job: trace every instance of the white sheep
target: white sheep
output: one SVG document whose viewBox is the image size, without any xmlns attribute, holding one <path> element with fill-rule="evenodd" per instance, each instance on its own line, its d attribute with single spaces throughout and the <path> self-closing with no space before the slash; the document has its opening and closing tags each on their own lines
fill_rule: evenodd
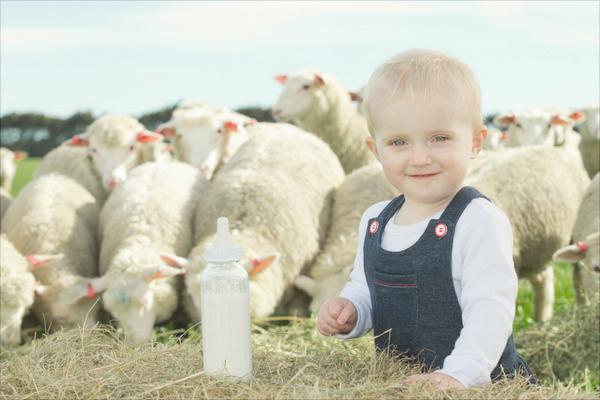
<svg viewBox="0 0 600 400">
<path fill-rule="evenodd" d="M 100 272 L 102 276 L 94 281 L 92 285 L 95 293 L 101 293 L 105 309 L 111 313 L 123 328 L 127 340 L 134 345 L 148 341 L 151 337 L 155 323 L 169 320 L 178 304 L 178 281 L 174 276 L 183 273 L 183 269 L 176 269 L 162 264 L 159 252 L 170 252 L 180 256 L 188 255 L 193 243 L 193 230 L 192 223 L 199 194 L 203 192 L 206 182 L 194 167 L 178 162 L 166 163 L 148 163 L 135 168 L 125 182 L 114 190 L 101 211 L 99 229 L 101 233 Z"/>
<path fill-rule="evenodd" d="M 365 118 L 359 114 L 353 105 L 351 96 L 337 81 L 333 76 L 325 75 L 313 69 L 309 69 L 288 75 L 280 75 L 275 78 L 285 86 L 273 109 L 273 116 L 276 120 L 284 122 L 293 122 L 305 130 L 313 133 L 323 139 L 332 149 L 338 157 L 344 169 L 347 174 L 375 160 L 373 155 L 366 146 L 365 140 L 369 133 Z"/>
<path fill-rule="evenodd" d="M 574 263 L 573 280 L 577 302 L 581 304 L 589 303 L 600 290 L 597 274 L 591 271 L 600 272 L 600 189 L 600 174 L 596 174 L 589 186 L 581 201 L 573 231 L 572 238 L 573 244 L 563 247 L 555 252 L 552 258 L 556 261 Z"/>
<path fill-rule="evenodd" d="M 135 119 L 127 115 L 107 114 L 97 119 L 89 126 L 84 134 L 77 135 L 72 138 L 69 145 L 87 147 L 89 155 L 97 171 L 100 175 L 104 188 L 109 191 L 125 180 L 129 171 L 136 166 L 146 161 L 145 156 L 154 159 L 158 156 L 154 149 L 148 151 L 147 146 L 153 146 L 162 141 L 163 137 L 157 133 L 148 131 Z M 167 145 L 159 145 L 158 153 L 167 158 L 170 150 Z"/>
<path fill-rule="evenodd" d="M 553 292 L 553 269 L 548 264 L 555 249 L 568 242 L 576 213 L 576 206 L 589 182 L 578 154 L 559 148 L 540 146 L 527 146 L 502 152 L 490 152 L 476 161 L 467 176 L 466 184 L 474 186 L 505 211 L 513 227 L 513 256 L 518 276 L 532 281 L 535 294 L 535 318 L 539 321 L 546 321 L 552 316 Z M 332 233 L 327 240 L 336 240 L 337 235 L 353 238 L 344 246 L 338 246 L 335 252 L 322 252 L 311 270 L 316 280 L 329 279 L 330 283 L 343 281 L 327 275 L 344 273 L 344 268 L 349 264 L 347 255 L 342 257 L 340 253 L 350 253 L 353 259 L 356 253 L 356 233 L 350 236 L 350 223 L 345 229 L 333 230 L 336 225 L 344 226 L 333 218 Z M 367 208 L 360 204 L 360 209 L 347 213 L 353 221 L 355 232 L 360 220 L 360 214 Z M 297 286 L 306 287 L 313 291 L 324 290 L 319 283 L 308 284 L 303 277 Z M 350 199 L 362 197 L 357 191 L 348 195 Z M 315 312 L 320 305 L 314 301 L 310 308 Z M 381 175 L 379 184 L 384 184 L 384 179 Z M 326 242 L 324 250 L 329 249 Z M 341 286 L 332 292 L 341 290 Z"/>
<path fill-rule="evenodd" d="M 176 109 L 173 113 L 171 120 L 161 126 L 157 131 L 172 141 L 176 153 L 179 160 L 190 164 L 198 168 L 204 177 L 211 179 L 216 170 L 229 160 L 234 153 L 248 138 L 246 128 L 256 123 L 255 120 L 238 113 L 224 109 L 217 109 L 206 106 L 202 107 L 196 106 L 180 109 Z"/>
<path fill-rule="evenodd" d="M 34 271 L 36 278 L 41 283 L 39 300 L 34 303 L 33 310 L 41 322 L 48 326 L 57 327 L 79 325 L 88 327 L 94 325 L 99 307 L 93 307 L 96 299 L 88 297 L 88 288 L 91 278 L 97 276 L 97 258 L 98 254 L 97 225 L 99 209 L 95 198 L 80 185 L 71 179 L 59 174 L 48 174 L 37 178 L 27 184 L 14 200 L 2 221 L 2 230 L 21 254 L 33 254 L 64 255 L 44 268 Z"/>
<path fill-rule="evenodd" d="M 576 110 L 575 113 L 581 113 L 586 118 L 579 126 L 579 130 L 581 134 L 581 142 L 579 146 L 585 167 L 590 177 L 592 177 L 600 171 L 600 109 L 597 105 Z"/>
<path fill-rule="evenodd" d="M 530 109 L 518 111 L 511 111 L 498 114 L 494 119 L 494 124 L 506 130 L 506 147 L 516 147 L 530 145 L 562 146 L 566 143 L 576 149 L 579 144 L 579 136 L 573 129 L 574 126 L 580 124 L 585 120 L 585 116 L 581 113 L 577 112 L 572 113 L 560 108 L 547 108 L 543 109 Z"/>
<path fill-rule="evenodd" d="M 187 259 L 166 254 L 163 258 L 173 265 L 183 266 L 188 271 L 185 278 L 187 292 L 192 296 L 195 309 L 188 309 L 191 318 L 198 317 L 200 308 L 200 273 L 205 266 L 202 256 L 204 249 L 211 240 L 216 228 L 216 219 L 222 215 L 228 218 L 234 240 L 245 249 L 244 263 L 248 266 L 254 264 L 249 285 L 251 313 L 257 317 L 265 317 L 271 314 L 294 279 L 314 258 L 329 227 L 331 200 L 334 188 L 341 183 L 344 173 L 336 156 L 322 140 L 293 126 L 286 124 L 259 123 L 254 127 L 249 139 L 215 177 L 210 183 L 195 216 L 196 245 Z"/>
<path fill-rule="evenodd" d="M 0 187 L 3 187 L 6 191 L 10 192 L 12 187 L 12 183 L 16 172 L 16 166 L 15 162 L 27 158 L 27 153 L 20 151 L 14 152 L 4 147 L 0 147 Z"/>
<path fill-rule="evenodd" d="M 17 251 L 4 234 L 0 234 L 0 345 L 18 345 L 21 340 L 20 330 L 23 317 L 28 311 L 34 300 L 34 289 L 35 279 L 25 258 Z"/>
<path fill-rule="evenodd" d="M 64 144 L 47 153 L 39 166 L 35 171 L 34 178 L 49 174 L 60 174 L 65 176 L 74 180 L 84 187 L 96 200 L 100 206 L 104 203 L 108 195 L 108 191 L 104 187 L 100 176 L 87 152 L 87 149 L 82 147 L 75 147 Z"/>
<path fill-rule="evenodd" d="M 3 216 L 8 209 L 12 201 L 12 197 L 10 195 L 4 188 L 0 186 L 0 220 L 1 220 Z"/>
</svg>

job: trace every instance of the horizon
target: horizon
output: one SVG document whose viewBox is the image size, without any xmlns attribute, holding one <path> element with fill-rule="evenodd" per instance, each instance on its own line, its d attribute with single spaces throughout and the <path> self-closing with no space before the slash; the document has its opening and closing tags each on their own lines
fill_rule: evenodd
<svg viewBox="0 0 600 400">
<path fill-rule="evenodd" d="M 2 0 L 0 4 L 0 116 L 15 112 L 37 112 L 62 118 L 79 111 L 89 111 L 96 115 L 111 112 L 139 115 L 164 108 L 184 98 L 198 98 L 216 106 L 239 107 L 271 107 L 282 89 L 272 77 L 281 73 L 291 73 L 312 66 L 333 75 L 349 90 L 357 90 L 365 83 L 376 66 L 394 54 L 413 47 L 434 49 L 459 58 L 472 68 L 481 83 L 484 114 L 510 109 L 541 107 L 576 108 L 600 103 L 599 61 L 600 3 L 594 1 L 496 2 L 197 2 L 63 2 L 25 2 Z"/>
</svg>

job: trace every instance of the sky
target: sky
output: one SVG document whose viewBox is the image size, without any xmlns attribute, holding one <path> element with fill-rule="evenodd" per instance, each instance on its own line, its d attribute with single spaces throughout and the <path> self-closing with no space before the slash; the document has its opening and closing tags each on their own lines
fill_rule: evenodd
<svg viewBox="0 0 600 400">
<path fill-rule="evenodd" d="M 358 89 L 366 82 L 375 67 L 393 55 L 410 48 L 423 48 L 441 51 L 460 59 L 471 67 L 480 80 L 485 113 L 534 107 L 561 107 L 574 108 L 598 104 L 600 95 L 600 1 L 588 1 L 367 2 L 325 1 L 304 2 L 82 1 L 36 1 L 0 0 L 0 116 L 12 112 L 38 112 L 64 118 L 78 111 L 91 111 L 96 115 L 108 112 L 126 113 L 137 116 L 169 106 L 185 98 L 197 98 L 214 105 L 236 108 L 246 106 L 272 107 L 282 89 L 273 76 L 313 67 L 335 76 L 347 89 Z"/>
</svg>

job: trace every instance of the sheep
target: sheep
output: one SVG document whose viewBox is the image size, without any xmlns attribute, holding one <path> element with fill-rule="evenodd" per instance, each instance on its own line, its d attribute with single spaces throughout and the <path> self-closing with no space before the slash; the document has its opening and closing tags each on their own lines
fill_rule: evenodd
<svg viewBox="0 0 600 400">
<path fill-rule="evenodd" d="M 492 152 L 476 161 L 469 171 L 465 184 L 474 186 L 505 211 L 513 227 L 513 257 L 518 277 L 531 280 L 535 294 L 535 319 L 540 322 L 550 319 L 552 314 L 553 292 L 553 269 L 547 266 L 552 256 L 552 252 L 562 244 L 568 243 L 572 226 L 575 219 L 577 202 L 581 197 L 589 181 L 581 162 L 580 156 L 562 148 L 539 146 L 528 146 L 501 152 Z M 345 234 L 352 239 L 343 247 L 339 246 L 335 252 L 327 253 L 328 243 L 323 247 L 324 251 L 316 260 L 330 260 L 313 266 L 310 271 L 317 282 L 309 283 L 310 279 L 303 278 L 295 285 L 312 291 L 327 290 L 317 281 L 327 279 L 331 282 L 343 281 L 327 275 L 344 273 L 344 268 L 349 264 L 348 257 L 342 257 L 340 253 L 350 253 L 354 259 L 356 246 L 356 234 L 350 236 L 350 220 L 346 229 L 334 230 L 338 223 L 335 216 L 329 241 Z M 354 213 L 347 211 L 355 231 L 360 221 L 360 215 L 367 207 L 359 202 Z M 320 294 L 311 305 L 311 310 L 316 311 L 320 305 L 317 300 L 325 298 Z M 355 192 L 347 195 L 352 199 L 361 197 Z M 335 289 L 328 288 L 329 292 L 339 293 L 342 286 Z M 379 182 L 384 182 L 382 175 Z"/>
<path fill-rule="evenodd" d="M 573 280 L 577 302 L 581 304 L 587 304 L 594 295 L 600 292 L 598 277 L 592 271 L 600 272 L 600 214 L 599 210 L 600 198 L 600 174 L 596 174 L 584 195 L 579 208 L 572 235 L 573 244 L 563 247 L 555 252 L 552 258 L 556 261 L 574 263 Z"/>
<path fill-rule="evenodd" d="M 60 174 L 48 174 L 39 177 L 28 183 L 14 200 L 3 219 L 1 229 L 21 254 L 33 254 L 64 255 L 44 268 L 34 271 L 35 278 L 40 281 L 39 300 L 34 303 L 33 310 L 40 321 L 51 327 L 70 327 L 74 325 L 89 327 L 96 323 L 96 315 L 99 307 L 94 307 L 95 299 L 89 296 L 88 289 L 91 278 L 97 276 L 97 226 L 99 207 L 94 197 L 75 181 Z"/>
<path fill-rule="evenodd" d="M 162 125 L 157 131 L 172 140 L 178 159 L 197 167 L 206 179 L 211 179 L 213 175 L 222 165 L 228 161 L 235 152 L 248 138 L 246 127 L 253 125 L 256 121 L 238 113 L 223 109 L 217 109 L 206 106 L 197 106 L 175 110 L 170 121 Z"/>
<path fill-rule="evenodd" d="M 114 316 L 123 329 L 127 341 L 134 346 L 150 340 L 154 324 L 169 320 L 177 306 L 179 281 L 174 277 L 185 271 L 161 264 L 159 252 L 171 252 L 180 256 L 188 255 L 193 243 L 192 221 L 199 194 L 203 192 L 206 182 L 192 166 L 178 162 L 165 163 L 147 163 L 134 169 L 126 181 L 115 189 L 102 209 L 99 226 L 101 245 L 99 269 L 102 276 L 92 282 L 93 293 L 102 293 L 104 308 Z"/>
<path fill-rule="evenodd" d="M 16 167 L 15 162 L 27 158 L 27 153 L 20 151 L 14 152 L 4 147 L 0 147 L 0 187 L 3 187 L 6 191 L 10 192 L 12 187 L 12 183 L 16 172 Z"/>
<path fill-rule="evenodd" d="M 534 316 L 536 321 L 546 321 L 551 318 L 554 296 L 553 267 L 549 264 L 555 249 L 568 242 L 577 211 L 577 206 L 589 182 L 579 154 L 570 152 L 562 148 L 539 146 L 531 146 L 515 150 L 512 154 L 504 158 L 499 164 L 480 175 L 467 178 L 467 184 L 472 185 L 486 195 L 506 213 L 513 228 L 513 256 L 516 272 L 520 278 L 528 279 L 532 284 L 534 292 Z"/>
<path fill-rule="evenodd" d="M 352 99 L 348 92 L 344 90 L 333 76 L 325 75 L 313 69 L 308 69 L 289 75 L 280 75 L 276 77 L 277 81 L 285 85 L 273 109 L 273 116 L 277 121 L 286 122 L 293 122 L 306 131 L 312 132 L 328 143 L 339 159 L 346 174 L 375 160 L 373 155 L 366 146 L 365 140 L 369 133 L 365 118 L 356 111 L 352 104 Z"/>
<path fill-rule="evenodd" d="M 579 126 L 579 130 L 581 134 L 581 142 L 579 146 L 585 167 L 590 177 L 592 177 L 600 171 L 600 110 L 598 106 L 594 106 L 576 110 L 575 113 L 579 112 L 586 118 Z"/>
<path fill-rule="evenodd" d="M 0 221 L 12 202 L 12 198 L 10 195 L 4 188 L 0 186 Z"/>
<path fill-rule="evenodd" d="M 48 152 L 34 174 L 34 179 L 49 174 L 60 174 L 72 179 L 84 187 L 96 200 L 99 206 L 103 205 L 108 195 L 108 191 L 104 188 L 101 178 L 94 165 L 85 148 L 81 147 L 75 147 L 64 144 Z"/>
<path fill-rule="evenodd" d="M 154 145 L 164 139 L 160 134 L 146 130 L 143 125 L 129 115 L 107 114 L 95 120 L 89 127 L 84 134 L 77 135 L 72 138 L 70 145 L 88 148 L 88 153 L 97 171 L 100 175 L 105 190 L 109 191 L 125 180 L 129 171 L 136 166 L 146 161 L 143 156 L 157 157 L 157 152 L 144 150 L 145 147 Z M 158 153 L 167 153 L 170 149 L 166 146 L 159 149 Z"/>
<path fill-rule="evenodd" d="M 35 279 L 25 258 L 17 251 L 4 234 L 0 234 L 0 345 L 19 345 L 21 340 L 20 331 L 23 317 L 27 312 L 33 303 L 34 299 L 34 289 Z"/>
<path fill-rule="evenodd" d="M 245 249 L 244 265 L 254 264 L 249 285 L 251 314 L 257 317 L 265 317 L 273 313 L 285 290 L 316 255 L 328 229 L 331 203 L 334 188 L 340 184 L 345 174 L 336 156 L 322 140 L 291 125 L 278 123 L 258 123 L 247 141 L 210 183 L 195 216 L 195 247 L 187 258 L 177 257 L 171 254 L 163 254 L 163 258 L 167 263 L 185 268 L 187 272 L 185 279 L 187 292 L 191 295 L 193 307 L 187 310 L 191 317 L 199 318 L 200 302 L 200 273 L 205 266 L 202 255 L 205 248 L 212 238 L 217 218 L 223 216 L 228 217 L 234 241 Z"/>
</svg>

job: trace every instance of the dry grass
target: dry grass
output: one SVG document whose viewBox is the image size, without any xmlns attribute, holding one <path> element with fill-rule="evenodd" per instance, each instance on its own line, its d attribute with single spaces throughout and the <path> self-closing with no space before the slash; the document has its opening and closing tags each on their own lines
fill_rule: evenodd
<svg viewBox="0 0 600 400">
<path fill-rule="evenodd" d="M 574 307 L 565 310 L 547 323 L 535 325 L 523 331 L 517 336 L 516 341 L 521 353 L 532 367 L 536 376 L 545 384 L 549 385 L 559 381 L 581 386 L 587 391 L 600 390 L 600 299 L 596 299 L 590 305 Z"/>
<path fill-rule="evenodd" d="M 158 335 L 152 343 L 134 348 L 123 343 L 115 329 L 109 326 L 101 326 L 85 332 L 75 330 L 58 332 L 18 348 L 0 351 L 0 398 L 15 399 L 188 399 L 195 398 L 307 399 L 356 398 L 382 399 L 469 398 L 496 399 L 597 398 L 597 393 L 579 391 L 577 387 L 560 385 L 528 387 L 524 381 L 506 381 L 462 392 L 435 392 L 428 386 L 405 386 L 398 383 L 414 370 L 404 363 L 375 355 L 370 337 L 345 342 L 332 338 L 326 338 L 316 334 L 312 320 L 299 320 L 287 326 L 272 326 L 268 329 L 255 325 L 253 336 L 254 377 L 250 383 L 234 382 L 204 376 L 202 372 L 202 356 L 200 336 L 196 327 L 182 336 L 180 332 Z"/>
</svg>

